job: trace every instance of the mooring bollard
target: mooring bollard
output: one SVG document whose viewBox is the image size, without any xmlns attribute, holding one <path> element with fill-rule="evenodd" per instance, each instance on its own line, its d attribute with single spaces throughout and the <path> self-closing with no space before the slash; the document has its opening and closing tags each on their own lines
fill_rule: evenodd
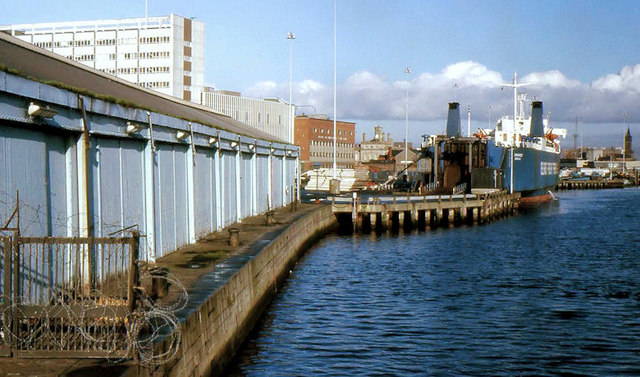
<svg viewBox="0 0 640 377">
<path fill-rule="evenodd" d="M 237 229 L 229 229 L 229 244 L 231 247 L 235 247 L 239 245 L 240 244 L 239 235 L 239 230 Z"/>
<path fill-rule="evenodd" d="M 152 282 L 150 296 L 155 299 L 160 298 L 167 296 L 169 289 L 169 283 L 167 277 L 169 270 L 165 267 L 156 267 L 150 270 L 150 274 L 152 278 Z"/>
<path fill-rule="evenodd" d="M 275 212 L 273 211 L 267 211 L 265 214 L 265 222 L 267 226 L 275 225 L 276 223 L 275 216 Z"/>
</svg>

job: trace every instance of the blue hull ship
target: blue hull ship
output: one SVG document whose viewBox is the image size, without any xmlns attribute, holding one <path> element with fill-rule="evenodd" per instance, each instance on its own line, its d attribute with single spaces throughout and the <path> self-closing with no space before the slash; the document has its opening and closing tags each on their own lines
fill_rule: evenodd
<svg viewBox="0 0 640 377">
<path fill-rule="evenodd" d="M 458 102 L 450 103 L 445 135 L 430 136 L 425 140 L 426 154 L 433 160 L 431 180 L 437 183 L 442 191 L 481 193 L 502 190 L 521 193 L 521 204 L 525 205 L 547 201 L 553 198 L 552 191 L 558 183 L 561 150 L 558 136 L 566 137 L 566 129 L 552 129 L 543 117 L 542 101 L 532 101 L 530 115 L 525 117 L 524 110 L 525 96 L 517 97 L 517 84 L 515 75 L 513 84 L 504 84 L 514 87 L 514 115 L 510 117 L 506 116 L 499 119 L 494 129 L 479 129 L 476 134 L 463 137 L 460 133 L 460 115 Z"/>
</svg>

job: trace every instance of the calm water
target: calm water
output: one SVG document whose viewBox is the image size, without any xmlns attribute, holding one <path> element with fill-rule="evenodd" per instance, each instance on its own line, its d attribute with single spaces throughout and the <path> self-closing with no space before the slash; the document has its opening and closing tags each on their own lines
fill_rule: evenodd
<svg viewBox="0 0 640 377">
<path fill-rule="evenodd" d="M 456 228 L 396 235 L 329 236 L 309 251 L 278 295 L 259 329 L 245 347 L 231 371 L 232 375 L 262 376 L 427 375 L 640 375 L 640 189 L 564 192 L 557 194 L 560 201 L 532 212 L 481 226 Z"/>
</svg>

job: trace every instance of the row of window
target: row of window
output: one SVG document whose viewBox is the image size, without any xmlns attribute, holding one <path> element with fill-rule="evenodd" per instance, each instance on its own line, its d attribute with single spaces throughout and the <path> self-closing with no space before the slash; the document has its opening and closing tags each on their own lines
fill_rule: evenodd
<svg viewBox="0 0 640 377">
<path fill-rule="evenodd" d="M 170 43 L 170 36 L 160 36 L 158 37 L 147 37 L 135 38 L 101 39 L 95 41 L 91 39 L 79 40 L 34 42 L 33 44 L 38 47 L 46 49 L 72 47 L 102 46 L 108 46 L 129 44 L 133 44 L 137 43 L 142 44 Z"/>
<path fill-rule="evenodd" d="M 84 55 L 73 56 L 68 56 L 68 58 L 77 61 L 91 61 L 95 60 L 95 55 L 91 54 L 86 54 Z"/>
<path fill-rule="evenodd" d="M 315 128 L 313 129 L 314 133 L 318 133 L 322 134 L 326 133 L 330 135 L 332 134 L 331 129 L 327 129 L 319 128 L 321 129 Z M 337 130 L 337 134 L 340 135 L 345 135 L 353 136 L 353 131 L 339 130 Z"/>
<path fill-rule="evenodd" d="M 152 89 L 169 88 L 169 82 L 167 81 L 164 81 L 160 82 L 142 82 L 137 84 L 141 86 L 143 86 L 141 87 Z"/>
<path fill-rule="evenodd" d="M 124 53 L 123 55 L 124 59 L 154 59 L 169 58 L 170 56 L 170 52 L 168 51 L 160 51 L 156 52 L 140 52 Z M 111 54 L 114 55 L 116 54 Z"/>
<path fill-rule="evenodd" d="M 132 67 L 130 68 L 122 68 L 114 69 L 110 68 L 102 69 L 100 70 L 104 72 L 113 75 L 118 75 L 141 74 L 150 74 L 169 73 L 170 71 L 169 67 Z"/>
<path fill-rule="evenodd" d="M 333 157 L 333 153 L 331 152 L 310 152 L 310 157 Z M 339 158 L 349 158 L 353 159 L 355 154 L 351 153 L 336 153 L 336 157 Z"/>
<path fill-rule="evenodd" d="M 139 38 L 139 43 L 142 44 L 146 44 L 165 43 L 169 43 L 170 41 L 170 37 L 168 36 L 161 36 L 159 37 L 145 37 Z"/>
<path fill-rule="evenodd" d="M 310 145 L 326 146 L 332 146 L 333 144 L 333 142 L 327 142 L 311 140 L 310 143 Z M 355 145 L 356 144 L 346 143 L 338 143 L 337 146 L 340 147 L 354 147 Z"/>
</svg>

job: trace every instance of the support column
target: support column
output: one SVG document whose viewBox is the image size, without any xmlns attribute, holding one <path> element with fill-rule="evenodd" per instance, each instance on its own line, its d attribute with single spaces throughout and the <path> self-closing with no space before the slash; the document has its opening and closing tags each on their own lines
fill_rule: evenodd
<svg viewBox="0 0 640 377">
<path fill-rule="evenodd" d="M 392 228 L 391 219 L 391 214 L 386 209 L 382 212 L 381 217 L 381 221 L 382 219 L 381 225 L 383 230 L 385 231 Z"/>
<path fill-rule="evenodd" d="M 268 196 L 267 200 L 268 204 L 268 210 L 272 210 L 273 208 L 273 153 L 273 149 L 270 145 L 270 150 L 268 160 Z"/>
<path fill-rule="evenodd" d="M 219 137 L 218 142 L 217 148 L 214 152 L 215 178 L 215 205 L 216 223 L 218 231 L 224 227 L 224 216 L 225 202 L 223 199 L 223 195 L 222 178 L 224 175 L 224 167 L 221 161 L 221 150 L 219 147 Z"/>
<path fill-rule="evenodd" d="M 252 204 L 251 215 L 254 216 L 258 214 L 258 210 L 257 179 L 257 149 L 255 146 L 251 158 L 251 174 L 252 182 L 251 180 L 252 200 Z"/>
<path fill-rule="evenodd" d="M 195 153 L 193 140 L 192 139 L 187 151 L 187 167 L 186 171 L 187 181 L 187 200 L 188 206 L 187 210 L 188 222 L 188 235 L 190 243 L 194 243 L 197 241 L 195 227 L 195 187 L 195 166 L 196 162 L 194 157 Z"/>
<path fill-rule="evenodd" d="M 288 185 L 287 178 L 287 151 L 285 151 L 282 160 L 282 205 L 285 206 L 288 204 L 290 185 Z"/>
<path fill-rule="evenodd" d="M 238 144 L 237 149 L 235 156 L 235 169 L 236 191 L 235 195 L 236 205 L 236 222 L 240 222 L 242 218 L 242 196 L 241 165 L 241 149 L 240 140 L 238 140 Z"/>
</svg>

